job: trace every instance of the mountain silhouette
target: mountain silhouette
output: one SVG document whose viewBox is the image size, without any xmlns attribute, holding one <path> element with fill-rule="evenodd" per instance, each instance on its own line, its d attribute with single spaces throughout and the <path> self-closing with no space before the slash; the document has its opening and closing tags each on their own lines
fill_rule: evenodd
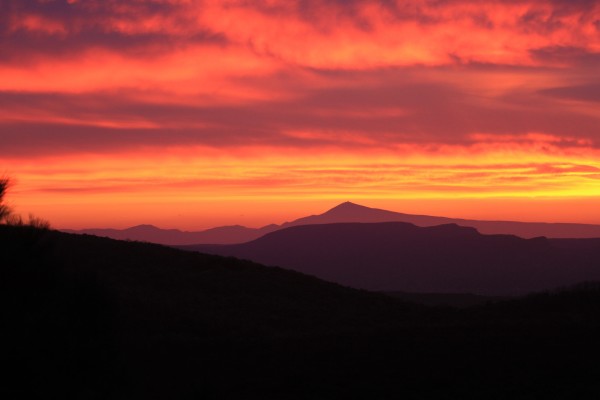
<svg viewBox="0 0 600 400">
<path fill-rule="evenodd" d="M 191 232 L 174 229 L 161 229 L 151 225 L 141 225 L 121 230 L 115 229 L 100 229 L 64 230 L 64 232 L 94 235 L 108 237 L 120 240 L 136 240 L 171 245 L 214 244 L 230 244 L 247 242 L 258 238 L 268 233 L 293 226 L 317 224 L 356 222 L 368 223 L 385 222 L 405 222 L 424 227 L 453 223 L 458 225 L 474 227 L 480 232 L 486 234 L 510 234 L 525 238 L 532 238 L 542 236 L 550 238 L 600 238 L 600 225 L 564 223 L 547 223 L 504 221 L 486 221 L 459 219 L 433 216 L 407 214 L 367 207 L 350 202 L 345 202 L 338 205 L 322 214 L 304 217 L 279 225 L 273 224 L 258 228 L 250 228 L 238 225 L 217 227 L 202 231 Z"/>
<path fill-rule="evenodd" d="M 282 228 L 301 225 L 320 224 L 354 222 L 393 222 L 395 221 L 412 223 L 419 226 L 438 225 L 453 222 L 448 218 L 406 214 L 379 209 L 367 207 L 350 202 L 344 202 L 320 215 L 313 215 L 282 224 Z"/>
<path fill-rule="evenodd" d="M 240 258 L 310 274 L 325 280 L 360 289 L 395 292 L 471 293 L 485 295 L 511 295 L 552 288 L 588 280 L 600 279 L 600 240 L 588 239 L 576 239 L 568 240 L 540 238 L 525 239 L 512 235 L 482 235 L 474 228 L 448 224 L 429 227 L 418 227 L 412 224 L 396 222 L 379 223 L 349 223 L 295 226 L 273 232 L 253 241 L 242 244 L 213 246 L 207 245 L 181 246 L 185 249 Z M 341 214 L 353 205 L 344 205 Z"/>
<path fill-rule="evenodd" d="M 514 235 L 525 238 L 533 238 L 543 236 L 550 238 L 600 238 L 600 225 L 567 223 L 524 222 L 510 221 L 488 221 L 461 219 L 423 215 L 408 214 L 367 207 L 350 202 L 345 202 L 322 214 L 305 217 L 291 222 L 282 224 L 281 228 L 300 225 L 357 222 L 369 223 L 384 222 L 405 222 L 424 227 L 446 224 L 454 224 L 476 228 L 482 234 L 505 234 Z"/>
</svg>

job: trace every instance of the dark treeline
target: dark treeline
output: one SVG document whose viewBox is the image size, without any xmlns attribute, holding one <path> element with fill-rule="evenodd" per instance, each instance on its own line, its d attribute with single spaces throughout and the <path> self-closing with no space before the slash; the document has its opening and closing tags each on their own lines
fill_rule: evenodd
<svg viewBox="0 0 600 400">
<path fill-rule="evenodd" d="M 490 399 L 567 398 L 596 398 L 600 393 L 599 338 L 600 328 L 600 285 L 591 284 L 463 309 L 420 306 L 383 295 L 346 288 L 294 272 L 233 259 L 187 252 L 150 244 L 67 234 L 25 226 L 1 226 L 0 230 L 1 302 L 3 323 L 2 360 L 8 368 L 0 388 L 3 399 L 30 396 L 50 398 L 199 398 L 323 399 L 346 398 L 486 398 Z"/>
</svg>

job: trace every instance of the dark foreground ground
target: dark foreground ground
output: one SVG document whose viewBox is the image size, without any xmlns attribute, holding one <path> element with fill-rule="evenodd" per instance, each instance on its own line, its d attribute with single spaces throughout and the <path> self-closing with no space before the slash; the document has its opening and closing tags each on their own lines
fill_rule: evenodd
<svg viewBox="0 0 600 400">
<path fill-rule="evenodd" d="M 5 372 L 1 375 L 0 396 L 7 399 L 32 396 L 36 398 L 127 399 L 135 398 L 194 399 L 343 399 L 354 398 L 375 399 L 420 398 L 553 399 L 600 398 L 600 285 L 588 284 L 550 293 L 459 309 L 416 305 L 394 297 L 349 289 L 297 273 L 232 259 L 180 251 L 160 246 L 0 225 L 0 301 L 3 337 L 0 349 Z"/>
</svg>

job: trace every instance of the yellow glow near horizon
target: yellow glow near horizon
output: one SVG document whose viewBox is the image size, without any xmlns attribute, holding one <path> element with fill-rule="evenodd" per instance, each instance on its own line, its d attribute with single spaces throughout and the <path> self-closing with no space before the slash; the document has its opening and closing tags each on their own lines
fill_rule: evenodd
<svg viewBox="0 0 600 400">
<path fill-rule="evenodd" d="M 134 2 L 68 2 L 57 8 L 44 1 L 33 7 L 18 1 L 6 10 L 0 73 L 0 167 L 16 181 L 8 198 L 21 213 L 35 212 L 59 227 L 122 226 L 144 223 L 193 229 L 235 223 L 256 226 L 321 212 L 345 200 L 407 212 L 471 218 L 600 222 L 594 201 L 600 197 L 600 165 L 598 71 L 600 4 L 543 0 L 519 2 L 430 2 L 422 0 L 387 2 L 302 2 L 271 0 L 267 2 L 163 0 L 160 8 L 143 0 Z"/>
<path fill-rule="evenodd" d="M 465 155 L 469 150 L 460 147 L 429 153 L 416 148 L 395 154 L 389 151 L 365 151 L 362 155 L 346 151 L 298 156 L 292 151 L 259 148 L 238 150 L 238 155 L 225 156 L 213 149 L 172 148 L 159 154 L 153 151 L 107 155 L 87 155 L 84 160 L 78 157 L 49 158 L 15 164 L 9 173 L 17 178 L 11 194 L 12 201 L 22 210 L 28 210 L 44 216 L 60 227 L 82 227 L 101 223 L 120 226 L 156 221 L 164 226 L 207 228 L 214 224 L 240 223 L 238 209 L 245 209 L 242 221 L 257 226 L 301 216 L 305 213 L 322 212 L 339 202 L 348 200 L 389 207 L 396 211 L 464 217 L 483 217 L 497 219 L 489 210 L 513 220 L 544 220 L 539 213 L 530 214 L 539 201 L 563 205 L 545 219 L 555 221 L 600 222 L 597 211 L 582 215 L 582 207 L 568 208 L 568 204 L 583 204 L 600 197 L 600 163 L 594 152 L 576 159 L 559 153 L 531 154 L 518 148 L 495 150 L 494 145 L 485 151 L 480 148 L 471 152 L 471 158 Z M 184 211 L 191 219 L 177 218 L 169 209 Z M 500 210 L 501 205 L 520 204 L 519 208 Z M 443 201 L 448 204 L 447 211 L 438 207 Z"/>
</svg>

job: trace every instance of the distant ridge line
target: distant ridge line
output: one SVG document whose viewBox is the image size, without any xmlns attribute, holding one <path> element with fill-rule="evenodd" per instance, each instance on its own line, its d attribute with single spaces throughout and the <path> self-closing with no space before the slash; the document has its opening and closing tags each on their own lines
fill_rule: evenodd
<svg viewBox="0 0 600 400">
<path fill-rule="evenodd" d="M 514 235 L 524 238 L 530 238 L 543 236 L 550 238 L 600 238 L 600 225 L 572 223 L 561 223 L 473 220 L 414 214 L 408 214 L 364 206 L 347 201 L 341 203 L 321 214 L 306 216 L 280 225 L 272 224 L 259 228 L 250 228 L 239 225 L 231 225 L 211 228 L 201 231 L 184 231 L 176 229 L 162 229 L 152 225 L 144 224 L 124 229 L 100 229 L 62 230 L 69 233 L 89 234 L 123 240 L 137 240 L 169 245 L 218 244 L 230 244 L 247 242 L 258 238 L 268 233 L 293 226 L 351 222 L 362 222 L 366 223 L 383 222 L 406 222 L 422 227 L 449 224 L 472 227 L 484 234 L 505 234 Z"/>
</svg>

